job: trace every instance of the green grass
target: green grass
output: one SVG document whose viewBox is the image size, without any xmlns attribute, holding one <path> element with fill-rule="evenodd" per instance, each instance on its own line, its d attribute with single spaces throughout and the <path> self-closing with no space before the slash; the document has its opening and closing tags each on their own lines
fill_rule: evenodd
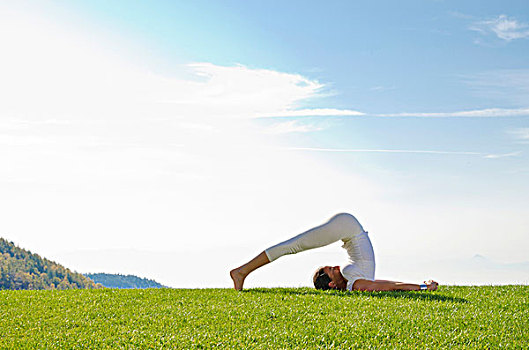
<svg viewBox="0 0 529 350">
<path fill-rule="evenodd" d="M 529 286 L 516 286 L 456 287 L 441 287 L 438 292 L 380 292 L 376 293 L 321 291 L 306 288 L 290 289 L 252 289 L 242 292 L 224 289 L 185 290 L 173 289 L 124 290 L 10 291 L 0 291 L 0 348 L 117 348 L 257 348 L 266 349 L 289 348 L 447 348 L 529 348 Z"/>
</svg>

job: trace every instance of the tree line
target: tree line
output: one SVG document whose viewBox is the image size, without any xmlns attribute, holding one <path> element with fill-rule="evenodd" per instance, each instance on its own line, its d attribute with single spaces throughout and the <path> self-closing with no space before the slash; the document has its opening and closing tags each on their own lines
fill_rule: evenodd
<svg viewBox="0 0 529 350">
<path fill-rule="evenodd" d="M 141 289 L 146 288 L 167 288 L 167 287 L 151 279 L 141 278 L 137 276 L 131 275 L 114 274 L 102 273 L 89 273 L 84 275 L 94 281 L 94 282 L 102 284 L 104 287 L 109 288 L 130 289 L 135 288 Z"/>
<path fill-rule="evenodd" d="M 103 288 L 102 284 L 97 284 L 93 281 L 79 273 L 73 272 L 61 265 L 44 258 L 27 250 L 19 248 L 15 244 L 0 237 L 0 290 L 5 289 L 17 290 L 28 289 L 32 290 L 41 289 L 90 289 Z"/>
</svg>

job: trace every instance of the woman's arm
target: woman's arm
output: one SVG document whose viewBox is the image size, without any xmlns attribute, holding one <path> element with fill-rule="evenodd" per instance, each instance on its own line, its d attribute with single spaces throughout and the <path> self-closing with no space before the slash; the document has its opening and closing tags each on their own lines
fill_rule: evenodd
<svg viewBox="0 0 529 350">
<path fill-rule="evenodd" d="M 421 290 L 421 284 L 416 284 L 406 283 L 393 281 L 381 280 L 370 281 L 370 280 L 359 279 L 355 282 L 353 286 L 353 290 L 366 291 L 417 291 Z M 433 291 L 437 289 L 438 283 L 432 280 L 424 283 L 429 291 Z"/>
</svg>

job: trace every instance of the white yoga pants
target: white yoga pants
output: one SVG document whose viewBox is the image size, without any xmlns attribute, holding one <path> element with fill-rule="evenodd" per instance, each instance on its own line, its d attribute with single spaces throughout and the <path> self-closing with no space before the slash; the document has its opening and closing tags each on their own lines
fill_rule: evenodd
<svg viewBox="0 0 529 350">
<path fill-rule="evenodd" d="M 328 245 L 341 240 L 345 243 L 356 240 L 355 238 L 365 233 L 361 225 L 355 217 L 346 213 L 334 215 L 327 223 L 320 226 L 315 227 L 290 239 L 273 246 L 264 251 L 270 261 L 273 261 L 284 255 L 292 254 Z M 355 249 L 354 255 L 358 255 L 356 258 L 362 260 L 363 249 Z M 372 252 L 372 248 L 370 242 L 367 250 Z M 350 250 L 349 254 L 352 259 L 357 260 L 352 255 Z"/>
</svg>

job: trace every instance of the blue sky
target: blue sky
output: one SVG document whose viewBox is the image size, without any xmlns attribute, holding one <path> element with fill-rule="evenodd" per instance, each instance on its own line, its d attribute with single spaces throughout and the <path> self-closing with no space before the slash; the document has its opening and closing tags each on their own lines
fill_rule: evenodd
<svg viewBox="0 0 529 350">
<path fill-rule="evenodd" d="M 82 271 L 124 272 L 154 277 L 169 285 L 177 283 L 170 271 L 133 263 L 139 254 L 167 255 L 166 265 L 193 263 L 201 269 L 211 269 L 204 256 L 218 261 L 209 281 L 190 280 L 186 286 L 230 286 L 225 271 L 278 241 L 320 223 L 338 211 L 352 211 L 369 231 L 377 252 L 379 277 L 398 279 L 438 278 L 445 283 L 527 283 L 529 270 L 497 270 L 496 276 L 471 264 L 460 270 L 477 253 L 500 263 L 517 263 L 527 260 L 529 191 L 529 7 L 525 1 L 449 1 L 361 2 L 150 1 L 65 1 L 43 2 L 24 1 L 0 5 L 0 42 L 5 50 L 0 60 L 0 93 L 0 161 L 7 166 L 0 172 L 1 208 L 7 215 L 0 233 L 24 247 L 40 252 Z M 340 264 L 339 246 L 297 257 L 289 257 L 260 273 L 249 285 L 305 285 L 315 260 L 322 256 Z M 299 269 L 299 278 L 280 278 L 286 265 Z M 422 266 L 403 268 L 411 258 Z"/>
<path fill-rule="evenodd" d="M 491 104 L 490 96 L 475 96 L 470 89 L 474 75 L 488 71 L 520 69 L 526 68 L 526 40 L 503 40 L 491 33 L 481 33 L 476 30 L 481 22 L 493 21 L 503 14 L 522 24 L 527 15 L 527 6 L 523 1 L 509 2 L 508 7 L 500 3 L 431 1 L 427 2 L 376 2 L 368 3 L 336 2 L 332 4 L 313 2 L 223 2 L 196 1 L 191 4 L 160 2 L 147 5 L 141 2 L 115 2 L 79 3 L 77 10 L 104 27 L 140 46 L 144 50 L 161 56 L 170 62 L 209 61 L 224 65 L 239 63 L 254 67 L 298 73 L 331 85 L 340 95 L 319 102 L 326 105 L 330 103 L 340 108 L 351 108 L 373 113 L 415 112 L 450 111 L 457 109 L 477 109 Z M 512 101 L 495 101 L 494 107 L 513 107 Z"/>
</svg>

